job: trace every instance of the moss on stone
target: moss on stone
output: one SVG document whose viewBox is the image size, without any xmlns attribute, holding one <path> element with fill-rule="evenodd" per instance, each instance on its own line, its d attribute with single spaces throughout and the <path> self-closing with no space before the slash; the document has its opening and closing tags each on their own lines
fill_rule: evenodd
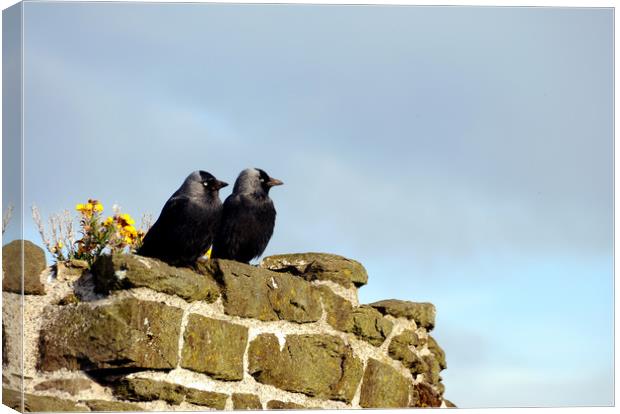
<svg viewBox="0 0 620 414">
<path fill-rule="evenodd" d="M 71 370 L 82 369 L 86 370 L 106 368 L 123 368 L 170 369 L 176 367 L 182 310 L 161 303 L 131 298 L 96 307 L 86 303 L 59 308 L 42 327 L 40 338 L 41 357 L 38 368 L 48 371 L 64 368 Z"/>
<path fill-rule="evenodd" d="M 133 403 L 121 402 L 117 401 L 95 400 L 86 400 L 82 402 L 87 405 L 91 411 L 100 412 L 111 412 L 134 411 L 143 411 L 145 410 L 138 405 Z"/>
<path fill-rule="evenodd" d="M 274 271 L 290 273 L 304 278 L 309 281 L 318 280 L 325 280 L 334 282 L 342 285 L 346 287 L 358 286 L 362 286 L 366 284 L 368 280 L 368 276 L 364 267 L 358 262 L 338 255 L 322 253 L 301 253 L 297 254 L 287 254 L 271 256 L 264 258 L 260 264 L 261 267 Z"/>
<path fill-rule="evenodd" d="M 360 406 L 364 408 L 394 408 L 407 407 L 409 403 L 409 396 L 411 392 L 412 381 L 400 374 L 397 370 L 390 366 L 377 360 L 370 358 L 367 363 L 367 366 L 364 374 L 360 397 Z"/>
<path fill-rule="evenodd" d="M 353 325 L 352 332 L 361 339 L 375 346 L 380 346 L 390 334 L 393 327 L 393 323 L 382 316 L 380 312 L 368 306 L 362 306 L 353 308 L 352 313 Z"/>
<path fill-rule="evenodd" d="M 442 370 L 447 368 L 446 356 L 444 351 L 438 344 L 434 338 L 429 335 L 428 337 L 427 344 L 428 349 L 431 351 L 439 363 L 440 367 Z"/>
<path fill-rule="evenodd" d="M 258 395 L 253 394 L 241 393 L 232 393 L 233 410 L 245 410 L 247 409 L 252 410 L 262 410 L 263 407 L 259 398 Z"/>
<path fill-rule="evenodd" d="M 394 359 L 402 362 L 405 367 L 410 368 L 419 360 L 412 349 L 418 342 L 418 338 L 414 331 L 408 330 L 404 330 L 401 334 L 394 336 L 389 345 L 388 350 L 388 355 Z"/>
<path fill-rule="evenodd" d="M 94 276 L 97 292 L 107 293 L 111 290 L 127 289 L 137 287 L 146 287 L 164 293 L 178 296 L 190 302 L 199 300 L 213 303 L 220 295 L 219 287 L 211 276 L 199 274 L 187 268 L 182 268 L 171 266 L 159 260 L 130 254 L 115 254 L 111 256 L 105 255 L 98 258 L 93 265 L 92 272 Z"/>
<path fill-rule="evenodd" d="M 277 400 L 272 400 L 267 402 L 267 409 L 273 410 L 274 409 L 290 410 L 291 409 L 295 410 L 296 409 L 305 409 L 310 408 L 299 404 L 290 402 L 286 402 Z"/>
<path fill-rule="evenodd" d="M 189 403 L 199 405 L 216 409 L 223 410 L 225 406 L 228 396 L 227 394 L 214 392 L 206 391 L 190 388 L 184 388 L 185 395 L 185 401 Z"/>
<path fill-rule="evenodd" d="M 321 296 L 326 314 L 326 321 L 335 329 L 344 332 L 351 332 L 353 329 L 353 307 L 351 302 L 336 294 L 328 286 L 320 286 L 316 288 L 321 292 Z"/>
<path fill-rule="evenodd" d="M 302 279 L 286 274 L 278 273 L 233 261 L 220 259 L 211 261 L 210 266 L 204 270 L 212 273 L 223 285 L 224 308 L 226 313 L 230 315 L 248 318 L 254 318 L 264 321 L 286 320 L 301 323 L 314 322 L 320 319 L 322 312 L 319 292 Z"/>
<path fill-rule="evenodd" d="M 125 378 L 114 388 L 114 393 L 121 398 L 133 401 L 149 401 L 162 400 L 174 405 L 178 405 L 183 401 L 194 404 L 219 409 L 224 409 L 227 398 L 227 394 L 199 390 L 164 381 L 160 381 L 143 378 Z"/>
<path fill-rule="evenodd" d="M 79 404 L 75 401 L 48 396 L 39 396 L 27 393 L 24 393 L 23 410 L 26 412 L 64 412 L 69 411 L 73 412 L 82 411 L 89 411 L 86 407 Z M 3 388 L 2 393 L 2 403 L 7 406 L 21 412 L 22 410 L 22 395 L 19 391 Z"/>
<path fill-rule="evenodd" d="M 345 344 L 340 338 L 328 335 L 288 335 L 282 351 L 274 334 L 261 334 L 251 343 L 249 350 L 249 373 L 254 376 L 257 381 L 274 386 L 287 391 L 298 392 L 311 396 L 349 402 L 351 401 L 362 375 L 362 363 L 353 353 L 351 348 Z"/>
<path fill-rule="evenodd" d="M 389 299 L 376 302 L 369 305 L 370 306 L 377 309 L 383 314 L 388 314 L 395 317 L 403 317 L 415 321 L 418 327 L 422 327 L 430 331 L 434 328 L 436 311 L 434 305 L 430 303 L 420 303 L 394 299 Z"/>
<path fill-rule="evenodd" d="M 181 367 L 208 374 L 216 379 L 229 380 L 243 380 L 243 358 L 248 338 L 248 329 L 243 326 L 194 314 L 191 314 L 188 319 L 188 323 L 184 333 L 184 343 L 181 362 Z"/>
</svg>

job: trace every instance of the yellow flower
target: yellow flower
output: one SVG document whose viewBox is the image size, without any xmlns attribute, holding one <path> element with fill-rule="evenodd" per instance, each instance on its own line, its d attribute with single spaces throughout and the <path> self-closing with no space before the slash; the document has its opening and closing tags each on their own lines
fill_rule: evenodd
<svg viewBox="0 0 620 414">
<path fill-rule="evenodd" d="M 62 249 L 64 245 L 63 244 L 63 243 L 59 241 L 57 244 L 57 247 L 60 249 Z"/>
<path fill-rule="evenodd" d="M 90 203 L 87 203 L 84 207 L 85 210 L 89 212 L 93 210 L 93 204 L 89 202 Z"/>
<path fill-rule="evenodd" d="M 82 203 L 78 204 L 77 204 L 75 208 L 76 210 L 81 212 L 82 211 L 84 210 L 84 204 L 80 204 Z"/>
<path fill-rule="evenodd" d="M 134 237 L 138 236 L 137 235 L 137 231 L 133 226 L 129 225 L 128 225 L 124 227 L 125 232 Z"/>
<path fill-rule="evenodd" d="M 103 211 L 104 208 L 103 208 L 102 204 L 97 202 L 94 206 L 94 210 L 97 212 L 99 212 Z"/>
<path fill-rule="evenodd" d="M 130 237 L 126 236 L 125 235 L 124 240 L 125 244 L 129 244 L 128 245 L 132 244 L 132 241 Z"/>
<path fill-rule="evenodd" d="M 111 217 L 107 217 L 103 223 L 104 226 L 109 226 L 113 223 L 114 219 L 114 218 L 110 216 Z"/>
<path fill-rule="evenodd" d="M 128 225 L 132 225 L 136 223 L 135 222 L 131 217 L 129 214 L 123 213 L 125 214 L 121 214 L 121 219 L 123 219 Z"/>
</svg>

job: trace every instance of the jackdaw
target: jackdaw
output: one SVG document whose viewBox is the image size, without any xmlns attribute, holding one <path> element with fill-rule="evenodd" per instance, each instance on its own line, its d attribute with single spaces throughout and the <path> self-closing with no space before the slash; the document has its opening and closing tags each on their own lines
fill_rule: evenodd
<svg viewBox="0 0 620 414">
<path fill-rule="evenodd" d="M 175 266 L 191 266 L 206 252 L 211 245 L 222 215 L 222 205 L 219 195 L 219 190 L 229 184 L 218 180 L 210 173 L 203 171 L 194 171 L 185 180 L 179 189 L 168 199 L 161 212 L 159 217 L 144 237 L 143 243 L 137 253 L 141 255 L 156 258 Z"/>
<path fill-rule="evenodd" d="M 241 172 L 236 181 L 231 195 L 227 197 L 224 203 L 222 219 L 213 243 L 212 254 L 214 258 L 230 259 L 245 263 L 261 255 L 264 251 L 273 233 L 276 213 L 273 203 L 268 194 L 271 187 L 284 184 L 283 182 L 271 177 L 264 171 L 260 169 L 250 168 Z"/>
</svg>

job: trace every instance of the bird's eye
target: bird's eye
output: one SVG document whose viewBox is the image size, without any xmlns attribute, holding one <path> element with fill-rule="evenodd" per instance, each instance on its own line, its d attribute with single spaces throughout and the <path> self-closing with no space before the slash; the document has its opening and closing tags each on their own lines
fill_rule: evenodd
<svg viewBox="0 0 620 414">
<path fill-rule="evenodd" d="M 203 184 L 205 187 L 209 185 L 210 184 L 206 181 L 204 181 Z"/>
<path fill-rule="evenodd" d="M 264 182 L 265 181 L 264 178 L 260 178 L 260 182 Z"/>
</svg>

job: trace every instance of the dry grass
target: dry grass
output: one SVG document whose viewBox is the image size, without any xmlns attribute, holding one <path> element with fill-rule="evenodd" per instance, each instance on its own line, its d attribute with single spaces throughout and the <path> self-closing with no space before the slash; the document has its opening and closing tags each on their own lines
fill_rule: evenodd
<svg viewBox="0 0 620 414">
<path fill-rule="evenodd" d="M 9 205 L 6 211 L 4 212 L 2 222 L 2 234 L 4 234 L 12 217 L 12 216 L 14 209 L 13 205 Z"/>
<path fill-rule="evenodd" d="M 47 223 L 49 230 L 49 234 L 46 230 L 39 210 L 36 205 L 32 205 L 32 213 L 33 219 L 41 236 L 43 242 L 49 252 L 60 260 L 75 256 L 75 246 L 76 238 L 74 228 L 74 220 L 71 214 L 68 210 L 50 216 Z"/>
</svg>

